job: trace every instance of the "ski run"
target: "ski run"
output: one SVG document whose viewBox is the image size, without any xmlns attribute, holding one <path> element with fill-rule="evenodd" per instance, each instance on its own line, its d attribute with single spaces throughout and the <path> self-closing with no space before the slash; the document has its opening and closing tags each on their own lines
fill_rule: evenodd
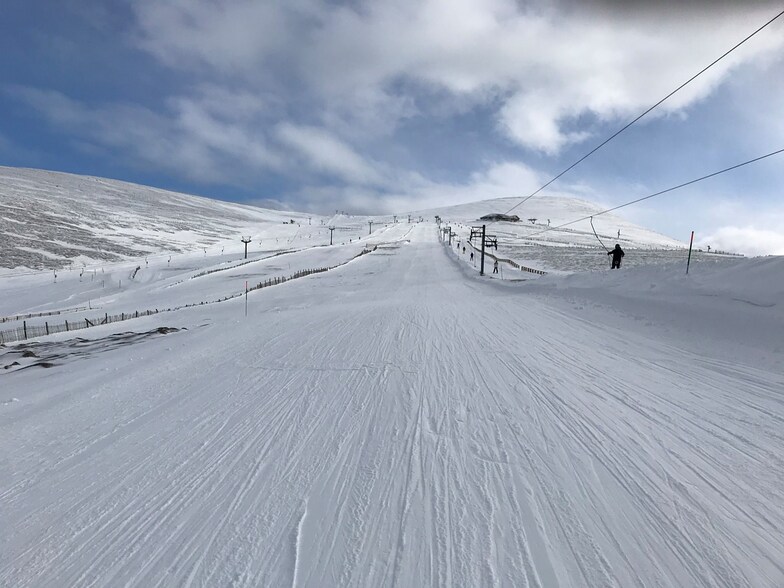
<svg viewBox="0 0 784 588">
<path fill-rule="evenodd" d="M 346 245 L 303 249 L 204 275 L 181 275 L 162 257 L 140 271 L 142 285 L 97 301 L 78 287 L 75 273 L 51 285 L 51 274 L 9 277 L 1 288 L 4 313 L 44 308 L 43 301 L 63 291 L 59 307 L 164 308 L 221 298 L 267 278 L 321 266 L 336 268 L 254 292 L 234 299 L 0 347 L 0 540 L 0 586 L 304 586 L 751 587 L 784 587 L 784 296 L 782 258 L 696 264 L 687 278 L 682 264 L 537 278 L 512 272 L 482 277 L 462 252 L 442 241 L 434 222 L 403 222 Z"/>
</svg>

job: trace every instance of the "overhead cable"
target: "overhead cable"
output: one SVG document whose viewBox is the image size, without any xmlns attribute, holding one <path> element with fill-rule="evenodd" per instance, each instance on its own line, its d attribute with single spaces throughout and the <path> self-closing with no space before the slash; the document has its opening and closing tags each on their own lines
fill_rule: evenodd
<svg viewBox="0 0 784 588">
<path fill-rule="evenodd" d="M 680 85 L 657 102 L 581 157 L 531 194 L 524 198 L 517 204 L 503 214 L 508 214 L 517 208 L 550 185 L 619 135 L 672 96 L 722 60 L 746 42 L 782 16 L 784 12 L 783 10 L 731 48 L 697 73 Z"/>
<path fill-rule="evenodd" d="M 663 190 L 654 193 L 590 215 L 536 232 L 525 236 L 525 239 L 553 230 L 561 228 L 608 213 L 633 204 L 656 197 L 716 176 L 756 162 L 760 161 L 778 154 L 784 153 L 784 148 L 777 150 L 755 158 L 723 169 Z"/>
</svg>

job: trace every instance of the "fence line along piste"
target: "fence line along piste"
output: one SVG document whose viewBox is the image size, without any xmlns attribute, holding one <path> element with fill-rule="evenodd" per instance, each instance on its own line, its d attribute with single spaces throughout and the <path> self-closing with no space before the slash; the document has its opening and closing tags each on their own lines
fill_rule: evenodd
<svg viewBox="0 0 784 588">
<path fill-rule="evenodd" d="M 139 311 L 114 315 L 109 315 L 105 313 L 103 317 L 86 318 L 79 320 L 67 320 L 63 323 L 38 325 L 28 325 L 24 320 L 22 326 L 10 330 L 0 331 L 0 345 L 16 342 L 63 332 L 68 332 L 156 314 L 163 312 L 170 312 L 182 309 L 227 301 L 245 295 L 244 291 L 219 299 L 205 302 L 193 303 L 170 308 Z M 284 283 L 296 279 L 317 273 L 326 272 L 339 266 L 326 267 L 297 271 L 293 275 L 270 278 L 249 288 L 247 292 Z"/>
<path fill-rule="evenodd" d="M 170 312 L 186 308 L 222 302 L 244 296 L 248 292 L 285 283 L 292 280 L 338 268 L 376 249 L 377 246 L 372 249 L 364 249 L 358 254 L 349 260 L 333 266 L 312 269 L 300 270 L 289 276 L 284 276 L 269 278 L 249 288 L 245 291 L 227 296 L 220 299 L 204 302 L 186 304 L 170 308 L 140 311 L 135 311 L 131 313 L 122 313 L 118 315 L 109 315 L 105 313 L 103 317 L 70 321 L 59 324 L 29 325 L 24 321 L 22 326 L 10 330 L 0 331 L 0 345 L 16 342 L 57 333 L 73 331 L 165 312 Z M 46 312 L 39 316 L 50 316 Z M 58 311 L 54 311 L 50 314 L 58 314 Z M 17 315 L 21 317 L 27 315 Z"/>
</svg>

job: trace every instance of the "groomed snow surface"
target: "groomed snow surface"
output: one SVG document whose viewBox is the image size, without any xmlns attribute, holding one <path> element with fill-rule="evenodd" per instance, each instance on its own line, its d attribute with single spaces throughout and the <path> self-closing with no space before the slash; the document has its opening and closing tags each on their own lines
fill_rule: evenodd
<svg viewBox="0 0 784 588">
<path fill-rule="evenodd" d="M 540 278 L 507 268 L 482 278 L 461 251 L 440 241 L 434 223 L 399 223 L 352 244 L 309 248 L 240 265 L 217 259 L 209 262 L 227 270 L 203 275 L 196 255 L 174 264 L 157 258 L 124 290 L 77 281 L 76 272 L 16 276 L 0 287 L 5 314 L 89 305 L 103 311 L 155 308 L 214 299 L 241 291 L 243 283 L 321 266 L 338 268 L 250 293 L 246 318 L 244 297 L 0 348 L 0 524 L 0 586 L 300 586 L 781 587 L 784 583 L 784 263 L 781 258 L 695 263 L 687 277 L 684 263 Z M 123 277 L 131 268 L 120 266 L 108 274 Z"/>
</svg>

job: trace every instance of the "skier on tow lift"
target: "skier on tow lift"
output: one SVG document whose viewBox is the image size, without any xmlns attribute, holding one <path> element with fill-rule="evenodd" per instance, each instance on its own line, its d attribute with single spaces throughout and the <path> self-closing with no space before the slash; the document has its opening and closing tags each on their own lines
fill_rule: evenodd
<svg viewBox="0 0 784 588">
<path fill-rule="evenodd" d="M 608 255 L 612 255 L 612 262 L 611 269 L 620 268 L 621 264 L 621 260 L 625 254 L 621 248 L 619 244 L 616 244 L 614 249 L 606 254 Z"/>
</svg>

